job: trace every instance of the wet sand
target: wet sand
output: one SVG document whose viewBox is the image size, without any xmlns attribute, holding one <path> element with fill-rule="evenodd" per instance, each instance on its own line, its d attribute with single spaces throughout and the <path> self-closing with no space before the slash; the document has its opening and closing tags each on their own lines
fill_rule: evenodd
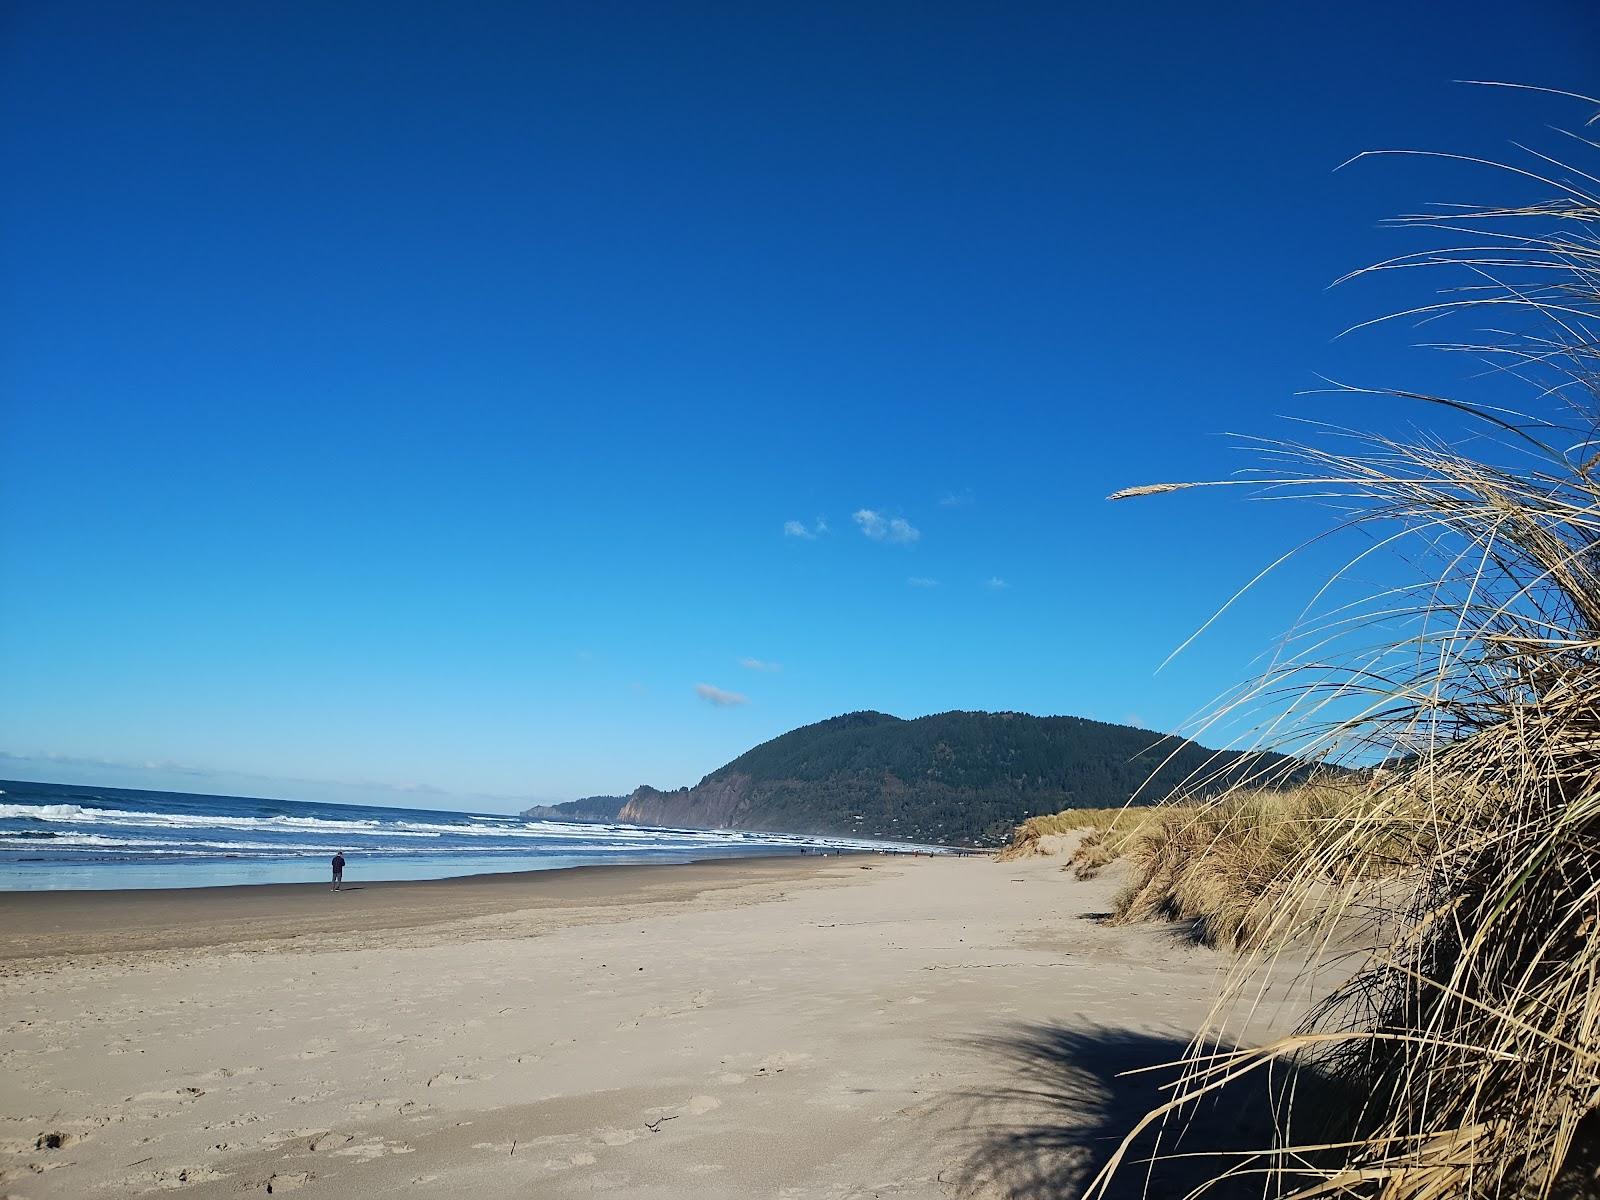
<svg viewBox="0 0 1600 1200">
<path fill-rule="evenodd" d="M 836 857 L 778 856 L 756 859 L 725 859 L 671 866 L 610 865 L 420 881 L 363 881 L 354 872 L 337 894 L 326 884 L 278 884 L 204 888 L 0 893 L 0 972 L 13 959 L 74 956 L 120 951 L 212 948 L 239 942 L 343 936 L 412 929 L 515 913 L 537 913 L 547 919 L 563 913 L 637 903 L 669 903 L 753 883 L 808 879 L 840 860 Z"/>
</svg>

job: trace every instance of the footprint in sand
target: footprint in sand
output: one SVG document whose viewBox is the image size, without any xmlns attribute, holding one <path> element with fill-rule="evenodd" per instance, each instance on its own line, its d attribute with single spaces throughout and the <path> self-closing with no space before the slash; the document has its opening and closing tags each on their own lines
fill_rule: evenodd
<svg viewBox="0 0 1600 1200">
<path fill-rule="evenodd" d="M 318 1138 L 326 1135 L 329 1131 L 322 1129 L 301 1129 L 273 1131 L 261 1137 L 260 1144 L 269 1148 L 274 1148 L 287 1142 L 297 1140 Z"/>
<path fill-rule="evenodd" d="M 164 1190 L 176 1190 L 199 1183 L 214 1182 L 229 1178 L 228 1174 L 203 1165 L 183 1165 L 169 1167 L 152 1172 L 144 1173 L 127 1178 L 123 1182 L 130 1185 L 141 1184 L 148 1188 Z"/>
<path fill-rule="evenodd" d="M 215 1083 L 236 1077 L 258 1073 L 262 1068 L 255 1066 L 245 1066 L 236 1068 L 221 1067 L 200 1075 L 192 1077 L 199 1083 Z"/>
<path fill-rule="evenodd" d="M 24 1163 L 26 1174 L 22 1171 L 0 1170 L 0 1182 L 21 1178 L 26 1178 L 28 1174 L 36 1175 L 43 1174 L 62 1167 L 74 1165 L 73 1160 L 62 1159 L 53 1161 L 43 1162 L 36 1161 Z"/>
<path fill-rule="evenodd" d="M 322 1102 L 334 1094 L 334 1089 L 330 1087 L 323 1087 L 314 1091 L 302 1094 L 291 1095 L 287 1100 L 291 1105 L 308 1105 Z"/>
<path fill-rule="evenodd" d="M 166 1102 L 192 1102 L 205 1094 L 203 1090 L 197 1087 L 183 1087 L 177 1089 L 139 1093 L 126 1098 L 126 1102 L 135 1103 Z"/>
<path fill-rule="evenodd" d="M 808 1054 L 780 1051 L 766 1056 L 758 1062 L 751 1076 L 753 1078 L 766 1078 L 803 1064 L 812 1057 Z"/>
<path fill-rule="evenodd" d="M 265 1119 L 261 1114 L 253 1112 L 243 1112 L 232 1118 L 223 1121 L 209 1123 L 202 1126 L 202 1130 L 207 1131 L 236 1128 L 249 1124 L 257 1123 Z"/>
<path fill-rule="evenodd" d="M 640 1014 L 635 1020 L 619 1022 L 618 1030 L 636 1027 L 641 1021 L 661 1019 L 678 1016 L 702 1009 L 708 1005 L 713 997 L 709 990 L 700 990 L 691 995 L 685 1002 L 652 1006 Z"/>
<path fill-rule="evenodd" d="M 716 1097 L 699 1093 L 678 1107 L 658 1106 L 645 1110 L 644 1117 L 644 1127 L 652 1133 L 661 1132 L 668 1121 L 683 1118 L 703 1115 L 721 1107 L 723 1103 Z"/>
<path fill-rule="evenodd" d="M 288 1173 L 276 1173 L 261 1185 L 267 1194 L 280 1194 L 299 1190 L 317 1177 L 310 1172 L 290 1172 Z"/>
<path fill-rule="evenodd" d="M 33 1145 L 34 1150 L 60 1150 L 85 1140 L 88 1135 L 63 1131 L 41 1132 L 36 1138 Z"/>
<path fill-rule="evenodd" d="M 464 1075 L 451 1072 L 441 1072 L 428 1079 L 426 1086 L 431 1088 L 437 1086 L 443 1087 L 462 1086 L 483 1080 L 493 1076 Z"/>
<path fill-rule="evenodd" d="M 356 1158 L 367 1161 L 393 1154 L 407 1154 L 415 1152 L 415 1148 L 404 1142 L 386 1142 L 380 1139 L 374 1141 L 353 1145 L 334 1151 L 336 1155 Z"/>
<path fill-rule="evenodd" d="M 141 1091 L 125 1099 L 126 1104 L 147 1104 L 158 1107 L 153 1113 L 148 1110 L 141 1115 L 167 1115 L 160 1111 L 160 1106 L 176 1106 L 176 1104 L 192 1104 L 206 1094 L 204 1088 L 169 1088 L 165 1091 Z"/>
</svg>

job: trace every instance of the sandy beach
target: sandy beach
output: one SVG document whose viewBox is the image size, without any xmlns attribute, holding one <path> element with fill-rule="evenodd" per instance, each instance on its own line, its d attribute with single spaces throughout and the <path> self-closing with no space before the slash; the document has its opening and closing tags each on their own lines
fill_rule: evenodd
<svg viewBox="0 0 1600 1200">
<path fill-rule="evenodd" d="M 1156 1084 L 1116 1073 L 1173 1057 L 1208 1010 L 1225 958 L 1158 927 L 1114 928 L 1101 923 L 1116 877 L 1076 882 L 1054 857 L 1011 862 L 861 856 L 586 870 L 421 883 L 365 884 L 345 893 L 295 886 L 133 893 L 9 894 L 0 899 L 0 981 L 5 1035 L 0 1054 L 0 1194 L 12 1197 L 124 1196 L 172 1190 L 194 1198 L 287 1193 L 340 1196 L 914 1197 L 1074 1196 Z"/>
</svg>

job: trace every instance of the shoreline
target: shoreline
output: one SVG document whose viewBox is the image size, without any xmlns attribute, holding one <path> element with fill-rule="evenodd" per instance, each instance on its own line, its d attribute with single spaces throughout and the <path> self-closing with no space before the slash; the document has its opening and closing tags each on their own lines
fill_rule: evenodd
<svg viewBox="0 0 1600 1200">
<path fill-rule="evenodd" d="M 918 850 L 897 849 L 881 851 L 862 847 L 828 847 L 813 854 L 787 850 L 702 855 L 698 857 L 644 859 L 570 864 L 496 871 L 469 869 L 459 874 L 417 877 L 380 878 L 364 875 L 349 878 L 345 891 L 415 885 L 439 885 L 468 880 L 523 880 L 539 876 L 581 872 L 672 867 L 704 866 L 720 863 L 743 863 L 772 859 L 816 859 L 862 855 L 920 857 L 940 855 L 958 856 L 957 850 L 989 856 L 995 851 L 964 848 L 929 847 Z M 321 880 L 203 883 L 172 886 L 132 887 L 124 886 L 41 888 L 0 886 L 0 904 L 10 897 L 89 895 L 109 896 L 174 895 L 185 893 L 265 892 L 277 889 L 330 890 L 326 864 L 320 865 Z M 124 867 L 145 865 L 145 860 L 119 860 L 94 865 L 108 866 L 112 872 Z M 239 858 L 244 863 L 276 861 Z M 359 865 L 365 867 L 375 860 L 362 859 Z M 473 855 L 474 865 L 485 860 Z M 32 864 L 35 860 L 15 860 Z"/>
<path fill-rule="evenodd" d="M 529 911 L 549 917 L 579 909 L 682 900 L 688 895 L 758 884 L 801 880 L 871 852 L 831 852 L 826 855 L 779 854 L 738 857 L 713 856 L 688 862 L 596 864 L 516 872 L 489 872 L 420 880 L 350 880 L 336 893 L 327 882 L 206 885 L 176 888 L 84 889 L 0 891 L 0 962 L 150 951 L 196 950 L 247 943 L 404 931 Z"/>
</svg>

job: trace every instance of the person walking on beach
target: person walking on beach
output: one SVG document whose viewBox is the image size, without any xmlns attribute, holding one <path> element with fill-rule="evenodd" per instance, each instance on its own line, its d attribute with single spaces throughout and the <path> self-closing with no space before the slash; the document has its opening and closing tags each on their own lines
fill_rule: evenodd
<svg viewBox="0 0 1600 1200">
<path fill-rule="evenodd" d="M 342 875 L 345 864 L 345 859 L 341 852 L 336 852 L 332 860 L 332 890 L 342 890 Z"/>
</svg>

